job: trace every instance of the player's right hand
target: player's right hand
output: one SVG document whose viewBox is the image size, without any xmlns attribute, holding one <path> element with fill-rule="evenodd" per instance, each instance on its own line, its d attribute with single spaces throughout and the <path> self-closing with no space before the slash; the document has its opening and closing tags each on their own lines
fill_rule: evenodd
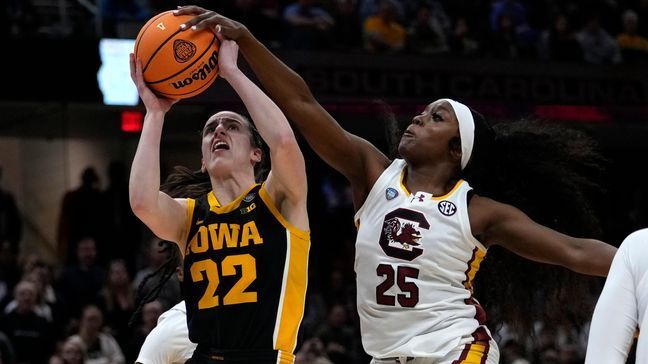
<svg viewBox="0 0 648 364">
<path fill-rule="evenodd" d="M 194 18 L 181 25 L 181 29 L 185 30 L 189 29 L 196 30 L 207 28 L 213 31 L 213 32 L 222 34 L 225 38 L 238 41 L 246 35 L 250 35 L 248 29 L 242 24 L 219 14 L 213 11 L 208 10 L 198 6 L 192 5 L 187 6 L 182 6 L 174 11 L 174 15 L 194 15 Z"/>
<path fill-rule="evenodd" d="M 130 72 L 131 78 L 136 86 L 140 97 L 146 108 L 147 112 L 160 111 L 164 113 L 168 112 L 172 105 L 179 101 L 178 99 L 171 99 L 160 97 L 154 94 L 146 84 L 143 78 L 142 71 L 142 66 L 141 59 L 136 59 L 134 54 L 130 53 Z"/>
</svg>

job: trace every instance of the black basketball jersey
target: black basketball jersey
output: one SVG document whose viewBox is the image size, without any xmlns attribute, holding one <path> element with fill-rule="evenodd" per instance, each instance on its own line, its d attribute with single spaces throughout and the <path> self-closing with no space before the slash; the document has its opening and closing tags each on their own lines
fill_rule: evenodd
<svg viewBox="0 0 648 364">
<path fill-rule="evenodd" d="M 221 207 L 213 192 L 197 199 L 188 199 L 187 244 L 184 254 L 184 271 L 183 288 L 187 309 L 187 319 L 190 339 L 201 347 L 216 350 L 223 353 L 254 352 L 263 353 L 274 352 L 274 363 L 293 363 L 298 330 L 303 316 L 307 281 L 307 268 L 310 243 L 309 233 L 290 225 L 281 215 L 263 186 L 256 184 L 230 204 Z"/>
</svg>

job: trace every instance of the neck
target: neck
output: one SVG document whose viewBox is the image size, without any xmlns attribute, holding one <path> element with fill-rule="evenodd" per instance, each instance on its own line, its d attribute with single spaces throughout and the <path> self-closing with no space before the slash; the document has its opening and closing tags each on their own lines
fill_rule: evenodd
<svg viewBox="0 0 648 364">
<path fill-rule="evenodd" d="M 255 184 L 254 174 L 245 173 L 235 173 L 231 175 L 222 177 L 218 176 L 214 176 L 210 177 L 213 191 L 220 204 L 225 205 L 233 201 Z"/>
<path fill-rule="evenodd" d="M 404 182 L 410 192 L 422 191 L 430 193 L 436 196 L 446 195 L 454 186 L 459 178 L 454 166 L 446 161 L 439 164 L 429 165 L 420 165 L 407 163 L 407 173 Z"/>
</svg>

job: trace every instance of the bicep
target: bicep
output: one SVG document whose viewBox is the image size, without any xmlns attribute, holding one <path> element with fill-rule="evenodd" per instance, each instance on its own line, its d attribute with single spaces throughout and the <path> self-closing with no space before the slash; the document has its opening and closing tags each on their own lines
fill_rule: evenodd
<svg viewBox="0 0 648 364">
<path fill-rule="evenodd" d="M 569 249 L 571 237 L 546 227 L 535 222 L 520 210 L 512 206 L 496 202 L 491 200 L 489 209 L 489 224 L 484 234 L 485 244 L 490 245 L 499 245 L 522 257 L 538 262 L 566 266 L 570 265 L 569 261 L 573 258 L 570 253 Z"/>
<path fill-rule="evenodd" d="M 388 158 L 379 150 L 366 140 L 344 130 L 332 116 L 317 102 L 302 102 L 300 107 L 291 108 L 294 112 L 286 112 L 292 122 L 317 154 L 328 164 L 353 182 L 358 180 L 365 175 L 367 166 L 378 164 L 385 166 L 389 163 Z"/>
<path fill-rule="evenodd" d="M 626 264 L 626 260 L 624 254 L 617 254 L 613 262 L 602 292 L 595 307 L 590 329 L 586 359 L 586 363 L 625 363 L 631 346 L 638 322 L 634 280 L 631 273 Z"/>
</svg>

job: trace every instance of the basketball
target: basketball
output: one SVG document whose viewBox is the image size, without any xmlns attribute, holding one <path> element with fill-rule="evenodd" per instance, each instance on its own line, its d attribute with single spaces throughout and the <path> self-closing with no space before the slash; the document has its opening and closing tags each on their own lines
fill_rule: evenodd
<svg viewBox="0 0 648 364">
<path fill-rule="evenodd" d="M 218 75 L 218 60 L 219 40 L 213 32 L 207 29 L 195 31 L 190 29 L 184 31 L 180 30 L 180 25 L 190 20 L 192 16 L 175 16 L 172 11 L 165 11 L 151 18 L 141 29 L 136 39 L 134 52 L 135 56 L 141 59 L 144 80 L 149 88 L 154 91 L 157 95 L 173 99 L 183 99 L 197 95 L 204 91 L 211 85 Z"/>
</svg>

